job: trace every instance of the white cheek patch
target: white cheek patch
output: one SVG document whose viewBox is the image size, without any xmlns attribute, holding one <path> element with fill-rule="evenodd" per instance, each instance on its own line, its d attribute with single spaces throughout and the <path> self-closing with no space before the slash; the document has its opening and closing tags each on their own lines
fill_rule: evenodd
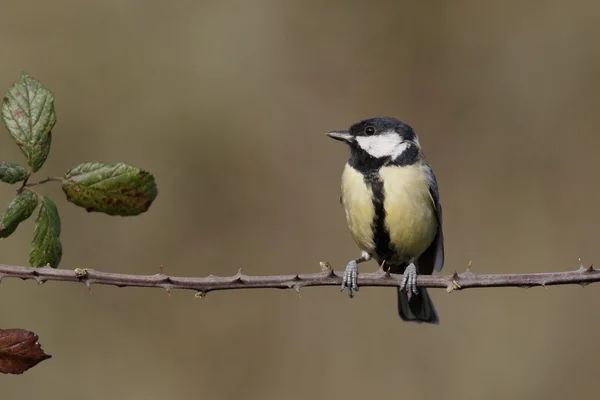
<svg viewBox="0 0 600 400">
<path fill-rule="evenodd" d="M 361 148 L 373 157 L 377 158 L 386 157 L 390 157 L 395 160 L 398 157 L 408 148 L 409 144 L 403 141 L 401 137 L 397 133 L 392 131 L 393 132 L 385 132 L 379 135 L 373 136 L 360 136 L 356 137 L 356 141 Z"/>
</svg>

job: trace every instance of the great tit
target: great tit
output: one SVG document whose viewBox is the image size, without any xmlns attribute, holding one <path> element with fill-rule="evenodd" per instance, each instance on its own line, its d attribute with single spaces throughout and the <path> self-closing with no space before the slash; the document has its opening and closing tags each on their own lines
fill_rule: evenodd
<svg viewBox="0 0 600 400">
<path fill-rule="evenodd" d="M 432 302 L 425 288 L 416 289 L 416 274 L 431 274 L 442 269 L 444 261 L 442 222 L 442 210 L 436 178 L 430 166 L 423 156 L 417 135 L 409 125 L 390 117 L 376 117 L 357 122 L 346 131 L 331 131 L 326 135 L 349 144 L 350 158 L 343 171 L 341 189 L 341 202 L 345 211 L 347 225 L 356 243 L 362 251 L 361 256 L 348 263 L 343 276 L 342 291 L 347 287 L 351 298 L 357 290 L 358 264 L 373 258 L 387 271 L 404 275 L 398 293 L 398 311 L 402 320 L 438 324 L 439 320 Z"/>
</svg>

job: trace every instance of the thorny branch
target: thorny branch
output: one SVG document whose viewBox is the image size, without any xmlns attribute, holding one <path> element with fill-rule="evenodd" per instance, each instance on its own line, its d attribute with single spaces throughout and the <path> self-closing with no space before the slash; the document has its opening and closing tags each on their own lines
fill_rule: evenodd
<svg viewBox="0 0 600 400">
<path fill-rule="evenodd" d="M 47 281 L 63 281 L 84 283 L 90 289 L 93 284 L 111 285 L 121 287 L 150 287 L 163 288 L 169 292 L 173 289 L 195 290 L 197 297 L 203 297 L 210 291 L 222 290 L 274 288 L 281 289 L 294 289 L 298 294 L 301 288 L 311 286 L 341 286 L 342 274 L 334 271 L 328 263 L 321 263 L 322 273 L 269 276 L 251 276 L 242 274 L 241 269 L 236 275 L 228 277 L 211 276 L 203 277 L 181 277 L 169 276 L 162 273 L 162 265 L 159 274 L 149 275 L 138 275 L 102 272 L 91 269 L 54 269 L 50 267 L 34 268 L 20 266 L 0 265 L 0 282 L 5 278 L 20 278 L 24 280 L 31 279 L 41 284 Z M 586 268 L 582 265 L 577 270 L 561 272 L 517 274 L 475 274 L 471 272 L 470 265 L 463 274 L 443 275 L 418 275 L 417 286 L 432 288 L 445 288 L 448 292 L 470 288 L 497 287 L 524 287 L 578 284 L 583 286 L 600 281 L 600 271 L 592 267 Z M 389 274 L 380 269 L 372 273 L 361 273 L 358 278 L 358 285 L 363 287 L 370 286 L 399 286 L 401 275 Z"/>
</svg>

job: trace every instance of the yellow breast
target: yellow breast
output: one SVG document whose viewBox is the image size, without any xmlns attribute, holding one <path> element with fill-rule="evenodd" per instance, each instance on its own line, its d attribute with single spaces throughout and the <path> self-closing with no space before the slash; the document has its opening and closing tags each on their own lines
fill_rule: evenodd
<svg viewBox="0 0 600 400">
<path fill-rule="evenodd" d="M 386 213 L 385 220 L 385 226 L 389 235 L 389 244 L 395 251 L 396 255 L 392 261 L 398 261 L 405 262 L 421 255 L 433 241 L 437 232 L 437 221 L 435 206 L 429 191 L 427 175 L 423 173 L 422 165 L 417 164 L 410 166 L 392 166 L 382 167 L 379 172 L 380 179 L 383 183 L 384 209 Z M 372 189 L 362 174 L 347 164 L 342 175 L 342 203 L 344 207 L 348 226 L 353 237 L 359 248 L 377 258 L 374 236 L 375 207 L 373 203 L 373 194 Z"/>
<path fill-rule="evenodd" d="M 347 224 L 356 243 L 360 249 L 372 254 L 375 248 L 373 239 L 372 226 L 375 215 L 375 211 L 372 199 L 372 190 L 366 183 L 362 174 L 346 163 L 342 177 L 341 194 L 342 203 L 345 211 Z"/>
<path fill-rule="evenodd" d="M 433 241 L 437 232 L 437 220 L 435 208 L 429 190 L 427 175 L 423 173 L 423 167 L 420 163 L 402 167 L 392 166 L 381 167 L 379 173 L 384 185 L 384 208 L 386 212 L 385 223 L 390 235 L 390 244 L 394 246 L 398 254 L 397 258 L 403 261 L 420 256 L 429 246 Z"/>
</svg>

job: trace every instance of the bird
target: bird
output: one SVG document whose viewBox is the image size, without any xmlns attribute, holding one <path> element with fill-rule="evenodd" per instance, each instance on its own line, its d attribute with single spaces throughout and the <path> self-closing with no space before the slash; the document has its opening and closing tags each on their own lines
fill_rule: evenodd
<svg viewBox="0 0 600 400">
<path fill-rule="evenodd" d="M 418 137 L 412 127 L 392 117 L 373 117 L 355 123 L 347 130 L 336 130 L 326 133 L 329 137 L 346 143 L 350 149 L 350 157 L 342 172 L 340 201 L 344 209 L 348 228 L 361 253 L 359 257 L 348 262 L 343 275 L 341 291 L 347 290 L 351 298 L 357 290 L 358 264 L 373 259 L 388 272 L 403 275 L 397 294 L 398 312 L 401 320 L 422 323 L 439 324 L 439 318 L 429 294 L 425 288 L 417 288 L 416 283 L 417 274 L 431 274 L 442 270 L 444 262 L 444 243 L 442 225 L 442 210 L 437 180 L 431 167 L 424 157 Z"/>
</svg>

